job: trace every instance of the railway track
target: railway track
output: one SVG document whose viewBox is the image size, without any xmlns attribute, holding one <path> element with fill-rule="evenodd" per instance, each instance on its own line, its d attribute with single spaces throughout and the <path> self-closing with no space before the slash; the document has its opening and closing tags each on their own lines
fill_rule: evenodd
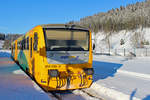
<svg viewBox="0 0 150 100">
<path fill-rule="evenodd" d="M 47 93 L 50 97 L 51 100 L 62 100 L 61 96 L 56 93 L 52 92 L 47 92 Z"/>
<path fill-rule="evenodd" d="M 48 94 L 52 100 L 79 100 L 77 99 L 82 100 L 86 100 L 84 99 L 91 100 L 105 100 L 103 99 L 99 96 L 85 89 L 80 89 L 82 90 L 77 90 L 64 92 L 59 93 L 61 92 L 48 92 Z"/>
<path fill-rule="evenodd" d="M 103 98 L 98 95 L 95 95 L 97 94 L 93 92 L 93 93 L 85 89 L 82 89 L 81 91 L 94 98 L 100 100 L 105 100 Z"/>
</svg>

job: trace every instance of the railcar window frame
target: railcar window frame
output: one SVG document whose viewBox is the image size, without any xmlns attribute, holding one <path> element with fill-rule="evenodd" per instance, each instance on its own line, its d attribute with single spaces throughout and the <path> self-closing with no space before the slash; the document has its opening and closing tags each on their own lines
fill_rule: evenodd
<svg viewBox="0 0 150 100">
<path fill-rule="evenodd" d="M 20 47 L 19 48 L 21 51 L 21 41 L 19 41 L 20 46 L 19 44 Z"/>
<path fill-rule="evenodd" d="M 29 37 L 27 37 L 27 50 L 29 50 Z"/>
<path fill-rule="evenodd" d="M 24 51 L 24 38 L 22 41 L 23 49 Z"/>
<path fill-rule="evenodd" d="M 24 40 L 24 48 L 26 51 L 26 37 Z"/>
<path fill-rule="evenodd" d="M 17 49 L 19 49 L 19 41 L 17 41 Z"/>
<path fill-rule="evenodd" d="M 25 37 L 23 40 L 23 48 L 25 51 Z"/>
<path fill-rule="evenodd" d="M 15 44 L 14 42 L 13 46 L 14 52 L 15 50 Z"/>
<path fill-rule="evenodd" d="M 21 50 L 23 50 L 23 40 L 21 40 Z"/>
<path fill-rule="evenodd" d="M 32 47 L 33 49 L 32 44 L 32 36 L 30 39 L 30 58 L 32 58 L 32 49 L 33 51 Z"/>
<path fill-rule="evenodd" d="M 33 47 L 34 51 L 37 51 L 38 45 L 38 33 L 36 31 L 34 34 L 34 40 Z"/>
<path fill-rule="evenodd" d="M 43 28 L 44 38 L 46 47 L 46 51 L 50 51 L 49 50 L 47 47 L 47 41 L 46 30 L 61 30 L 74 31 L 81 31 L 89 33 L 88 34 L 88 49 L 83 51 L 89 51 L 90 49 L 90 31 L 85 29 L 81 29 L 69 28 Z"/>
<path fill-rule="evenodd" d="M 23 40 L 21 40 L 21 50 L 23 50 Z"/>
<path fill-rule="evenodd" d="M 20 51 L 20 41 L 18 41 L 18 48 Z"/>
<path fill-rule="evenodd" d="M 18 50 L 20 50 L 20 45 L 18 40 Z"/>
</svg>

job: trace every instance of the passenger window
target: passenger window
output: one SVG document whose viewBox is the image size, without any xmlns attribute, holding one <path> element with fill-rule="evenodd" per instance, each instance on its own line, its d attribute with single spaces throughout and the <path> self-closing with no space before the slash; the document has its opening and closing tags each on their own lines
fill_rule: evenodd
<svg viewBox="0 0 150 100">
<path fill-rule="evenodd" d="M 26 51 L 26 39 L 24 39 L 24 48 Z"/>
<path fill-rule="evenodd" d="M 21 40 L 19 43 L 20 44 L 19 47 L 20 45 L 19 49 L 21 50 Z"/>
<path fill-rule="evenodd" d="M 25 48 L 25 40 L 24 38 L 23 42 L 24 50 Z"/>
<path fill-rule="evenodd" d="M 30 48 L 30 56 L 32 59 L 32 38 L 31 36 L 30 43 L 31 47 Z"/>
<path fill-rule="evenodd" d="M 23 39 L 21 42 L 21 50 L 23 50 Z"/>
<path fill-rule="evenodd" d="M 27 49 L 27 40 L 25 38 L 25 49 Z"/>
<path fill-rule="evenodd" d="M 15 51 L 15 43 L 13 46 L 13 47 Z"/>
<path fill-rule="evenodd" d="M 38 37 L 37 33 L 34 33 L 34 50 L 37 51 L 38 41 Z"/>
<path fill-rule="evenodd" d="M 24 48 L 25 50 L 25 38 L 23 41 Z"/>
<path fill-rule="evenodd" d="M 24 50 L 24 40 L 22 40 L 22 50 Z"/>
<path fill-rule="evenodd" d="M 29 37 L 27 37 L 27 50 L 29 50 Z"/>
<path fill-rule="evenodd" d="M 20 42 L 18 42 L 18 51 L 20 48 Z"/>
<path fill-rule="evenodd" d="M 19 49 L 19 42 L 17 42 L 17 49 Z"/>
</svg>

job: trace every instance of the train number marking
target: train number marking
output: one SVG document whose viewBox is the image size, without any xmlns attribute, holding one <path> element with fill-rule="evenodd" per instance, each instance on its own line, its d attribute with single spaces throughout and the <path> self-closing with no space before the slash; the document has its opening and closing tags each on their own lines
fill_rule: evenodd
<svg viewBox="0 0 150 100">
<path fill-rule="evenodd" d="M 62 67 L 60 65 L 46 65 L 45 68 L 53 68 Z"/>
</svg>

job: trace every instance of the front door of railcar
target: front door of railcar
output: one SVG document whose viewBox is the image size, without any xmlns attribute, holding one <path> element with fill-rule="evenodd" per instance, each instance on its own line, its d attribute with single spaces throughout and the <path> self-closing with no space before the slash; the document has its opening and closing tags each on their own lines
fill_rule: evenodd
<svg viewBox="0 0 150 100">
<path fill-rule="evenodd" d="M 30 65 L 31 63 L 30 70 L 33 78 L 34 76 L 35 78 L 35 56 L 37 49 L 38 41 L 37 32 L 35 32 L 32 36 L 31 34 L 30 43 Z"/>
<path fill-rule="evenodd" d="M 29 66 L 30 73 L 32 76 L 33 78 L 34 76 L 34 66 L 32 65 L 34 65 L 33 52 L 33 36 L 34 35 L 30 34 L 30 39 L 29 37 L 30 41 L 29 40 L 30 44 L 28 45 L 30 45 L 29 49 L 30 55 L 30 68 Z"/>
</svg>

